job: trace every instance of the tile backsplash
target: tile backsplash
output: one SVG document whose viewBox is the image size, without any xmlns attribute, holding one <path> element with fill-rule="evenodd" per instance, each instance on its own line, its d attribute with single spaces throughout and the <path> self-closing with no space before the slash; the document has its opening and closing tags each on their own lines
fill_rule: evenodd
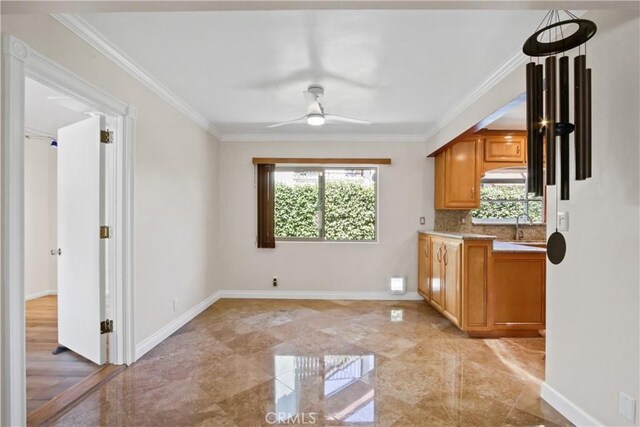
<svg viewBox="0 0 640 427">
<path fill-rule="evenodd" d="M 515 240 L 515 225 L 481 225 L 473 224 L 471 211 L 447 210 L 435 210 L 434 231 L 496 235 L 498 240 Z M 542 241 L 546 240 L 546 224 L 530 225 L 526 223 L 520 226 L 524 235 L 523 240 L 535 240 Z"/>
</svg>

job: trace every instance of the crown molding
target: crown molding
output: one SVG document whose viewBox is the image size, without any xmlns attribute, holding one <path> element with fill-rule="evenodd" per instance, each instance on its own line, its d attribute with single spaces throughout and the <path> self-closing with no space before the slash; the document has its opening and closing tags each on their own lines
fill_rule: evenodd
<svg viewBox="0 0 640 427">
<path fill-rule="evenodd" d="M 424 136 L 419 134 L 304 134 L 299 133 L 295 134 L 225 134 L 221 139 L 222 142 L 389 142 L 408 143 L 425 142 Z"/>
<path fill-rule="evenodd" d="M 507 76 L 519 67 L 525 63 L 527 57 L 520 50 L 497 69 L 483 82 L 474 89 L 456 105 L 445 113 L 441 118 L 437 120 L 436 125 L 426 134 L 422 136 L 425 141 L 428 140 L 447 125 L 458 116 L 482 97 Z"/>
<path fill-rule="evenodd" d="M 184 101 L 112 44 L 96 29 L 78 15 L 77 14 L 55 13 L 50 15 L 102 54 L 137 80 L 146 86 L 163 99 L 199 126 L 218 139 L 222 139 L 222 135 L 218 129 L 205 117 L 191 107 Z"/>
<path fill-rule="evenodd" d="M 472 105 L 507 76 L 524 64 L 528 57 L 519 49 L 515 54 L 488 76 L 488 78 L 474 89 L 464 98 L 460 102 L 450 109 L 436 121 L 436 125 L 423 136 L 424 141 L 427 141 L 445 127 L 459 115 Z M 588 10 L 578 10 L 573 13 L 578 17 L 583 16 Z"/>
</svg>

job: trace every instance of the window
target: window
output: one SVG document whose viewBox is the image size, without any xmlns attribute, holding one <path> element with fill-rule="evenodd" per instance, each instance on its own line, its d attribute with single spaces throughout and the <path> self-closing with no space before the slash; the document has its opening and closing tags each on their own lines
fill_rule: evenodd
<svg viewBox="0 0 640 427">
<path fill-rule="evenodd" d="M 543 198 L 527 193 L 526 170 L 517 169 L 506 169 L 487 172 L 481 183 L 480 193 L 481 201 L 480 208 L 472 212 L 473 223 L 498 223 L 513 224 L 518 216 L 528 214 L 533 223 L 543 223 Z"/>
<path fill-rule="evenodd" d="M 274 222 L 275 236 L 277 240 L 359 241 L 376 241 L 377 206 L 377 188 L 376 184 L 377 168 L 367 167 L 276 167 L 275 171 Z"/>
</svg>

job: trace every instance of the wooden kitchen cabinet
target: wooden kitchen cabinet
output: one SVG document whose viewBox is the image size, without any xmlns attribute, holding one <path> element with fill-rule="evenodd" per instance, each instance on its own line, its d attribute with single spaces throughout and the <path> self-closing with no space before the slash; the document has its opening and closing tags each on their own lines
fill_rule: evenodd
<svg viewBox="0 0 640 427">
<path fill-rule="evenodd" d="M 480 207 L 480 187 L 482 176 L 488 171 L 501 168 L 526 166 L 526 135 L 524 131 L 500 130 L 488 130 L 484 129 L 475 134 L 454 140 L 435 156 L 435 208 L 453 210 L 472 210 Z"/>
<path fill-rule="evenodd" d="M 444 285 L 443 281 L 444 279 L 443 256 L 444 244 L 442 239 L 434 237 L 431 237 L 431 242 L 430 247 L 432 256 L 431 258 L 430 281 L 429 279 L 430 285 L 429 302 L 440 311 L 443 311 L 444 299 Z"/>
<path fill-rule="evenodd" d="M 470 336 L 487 337 L 510 336 L 536 336 L 539 330 L 545 328 L 545 281 L 546 255 L 544 251 L 533 251 L 521 248 L 514 250 L 495 249 L 492 237 L 472 235 L 458 235 L 454 233 L 420 232 L 419 237 L 419 292 L 435 309 Z"/>
<path fill-rule="evenodd" d="M 478 208 L 480 204 L 480 198 L 479 193 L 481 169 L 481 144 L 477 135 L 472 137 L 461 138 L 436 156 L 435 173 L 435 209 L 462 209 L 466 210 Z"/>
<path fill-rule="evenodd" d="M 448 239 L 434 236 L 430 236 L 430 249 L 431 255 L 430 264 L 430 276 L 428 280 L 430 291 L 426 300 L 458 326 L 461 309 L 461 298 L 460 287 L 461 271 L 460 267 L 461 243 L 454 239 Z"/>
<path fill-rule="evenodd" d="M 488 162 L 525 163 L 526 143 L 524 136 L 507 135 L 487 135 L 484 140 L 484 161 Z"/>
<path fill-rule="evenodd" d="M 445 294 L 443 312 L 455 325 L 460 326 L 460 313 L 461 299 L 460 286 L 461 272 L 460 265 L 461 243 L 453 241 L 444 243 L 444 253 L 442 259 L 444 266 L 444 286 Z"/>
<path fill-rule="evenodd" d="M 430 271 L 431 267 L 430 252 L 430 237 L 421 233 L 419 236 L 418 253 L 418 260 L 419 268 L 418 277 L 418 291 L 421 296 L 427 300 L 430 300 Z"/>
</svg>

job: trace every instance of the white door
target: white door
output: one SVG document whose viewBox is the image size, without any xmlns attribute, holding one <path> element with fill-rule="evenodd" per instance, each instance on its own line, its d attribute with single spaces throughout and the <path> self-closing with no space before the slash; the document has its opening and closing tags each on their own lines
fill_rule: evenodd
<svg viewBox="0 0 640 427">
<path fill-rule="evenodd" d="M 60 129 L 58 135 L 58 243 L 61 253 L 58 259 L 58 338 L 60 344 L 100 365 L 105 362 L 105 338 L 100 332 L 100 322 L 105 319 L 104 288 L 105 284 L 102 275 L 103 256 L 99 231 L 102 194 L 101 181 L 100 140 L 100 117 L 96 116 Z"/>
</svg>

